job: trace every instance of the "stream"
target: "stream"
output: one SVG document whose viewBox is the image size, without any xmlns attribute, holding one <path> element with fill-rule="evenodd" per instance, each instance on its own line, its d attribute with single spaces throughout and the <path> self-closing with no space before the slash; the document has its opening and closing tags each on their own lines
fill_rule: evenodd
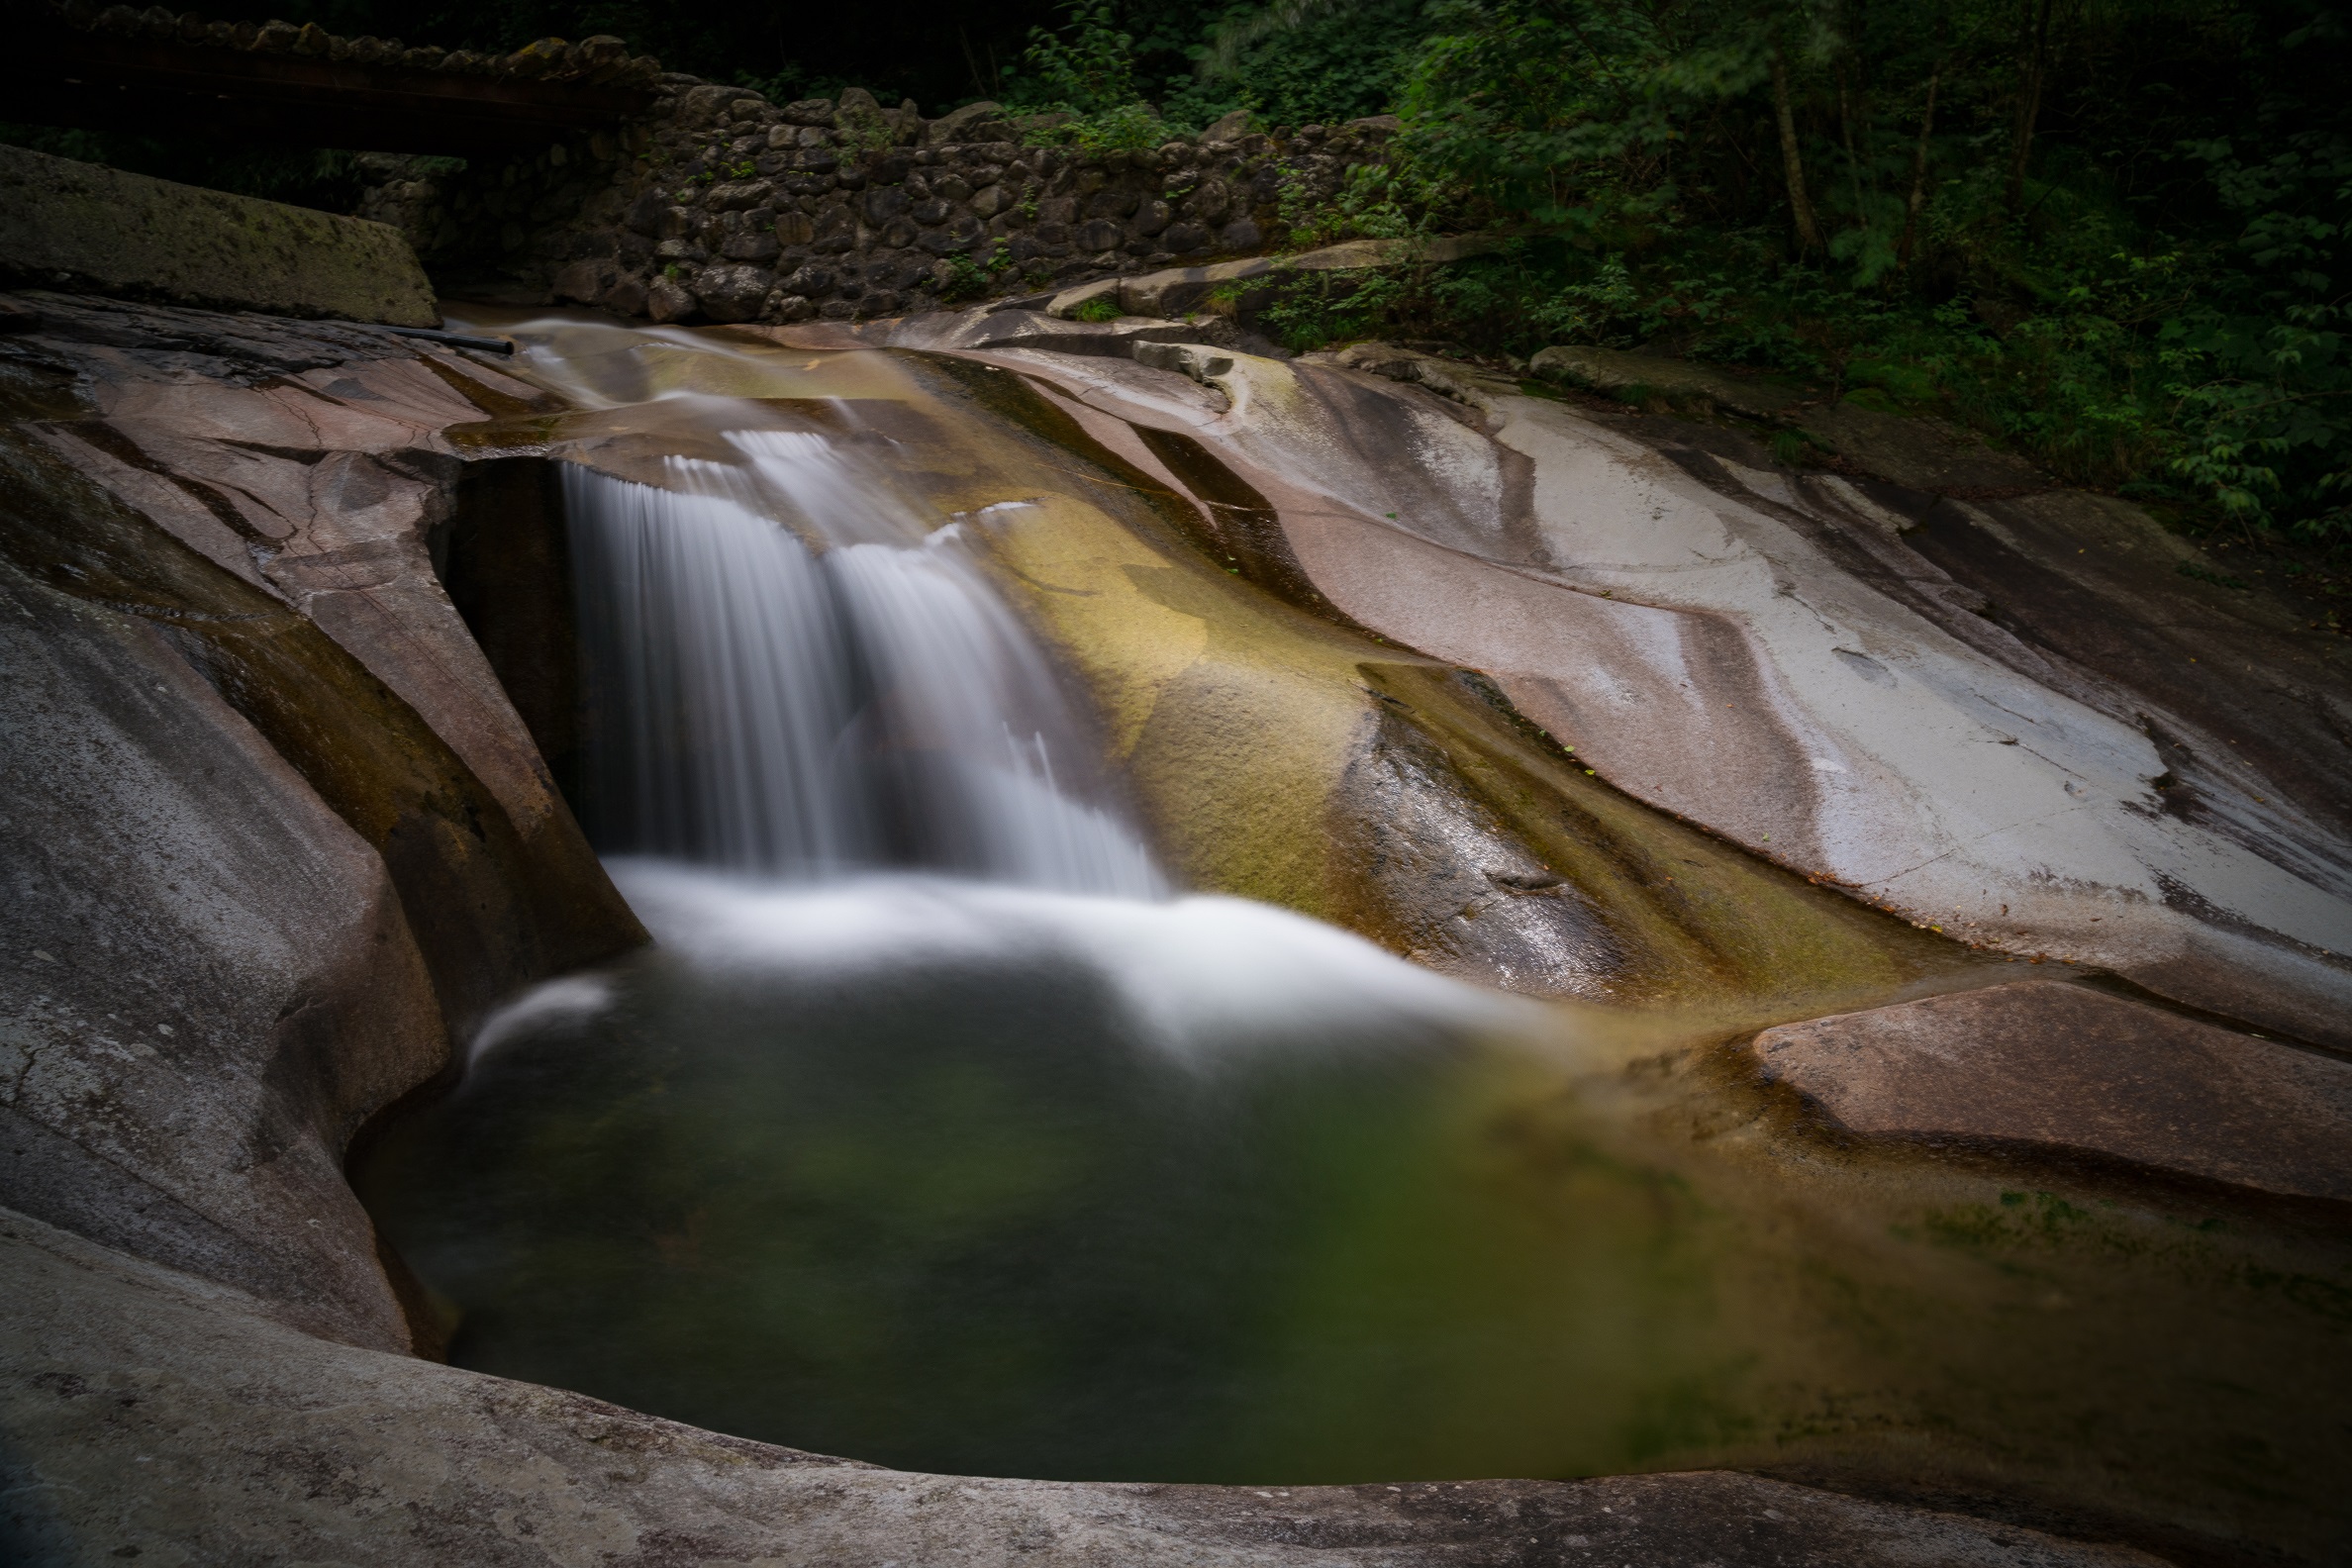
<svg viewBox="0 0 2352 1568">
<path fill-rule="evenodd" d="M 480 1027 L 454 1089 L 394 1122 L 354 1168 L 355 1186 L 426 1295 L 454 1364 L 562 1387 L 738 1435 L 909 1469 L 958 1474 L 1281 1486 L 1742 1466 L 1895 1495 L 1982 1499 L 2020 1518 L 2203 1531 L 2309 1552 L 2346 1538 L 2352 1250 L 2328 1222 L 2237 1194 L 1837 1138 L 1744 1070 L 1737 1041 L 1758 1023 L 1851 1004 L 1737 996 L 1650 1009 L 1521 1000 L 1437 974 L 1307 915 L 1184 888 L 1107 743 L 1102 701 L 1009 596 L 994 539 L 1029 515 L 1084 503 L 1080 487 L 994 450 L 987 417 L 926 356 L 543 318 L 495 324 L 523 340 L 520 370 L 573 402 L 562 464 L 587 723 L 580 815 L 655 945 L 518 997 Z M 1881 990 L 1979 983 L 1957 964 Z"/>
</svg>

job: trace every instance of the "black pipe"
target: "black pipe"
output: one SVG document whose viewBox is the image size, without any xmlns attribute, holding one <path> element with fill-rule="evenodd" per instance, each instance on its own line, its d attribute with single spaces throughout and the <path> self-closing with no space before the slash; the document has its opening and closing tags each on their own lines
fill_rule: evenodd
<svg viewBox="0 0 2352 1568">
<path fill-rule="evenodd" d="M 383 326 L 378 329 L 397 335 L 439 343 L 452 346 L 511 355 L 516 350 L 512 341 L 449 333 L 436 330 Z"/>
</svg>

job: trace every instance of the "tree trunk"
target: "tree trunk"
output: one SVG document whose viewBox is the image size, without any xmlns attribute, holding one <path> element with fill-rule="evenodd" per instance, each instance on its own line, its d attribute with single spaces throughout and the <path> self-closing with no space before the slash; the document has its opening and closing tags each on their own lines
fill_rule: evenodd
<svg viewBox="0 0 2352 1568">
<path fill-rule="evenodd" d="M 1807 190 L 1785 60 L 1777 45 L 1771 51 L 1770 62 L 1781 148 L 1796 240 L 1801 254 L 1820 251 L 1824 247 Z"/>
<path fill-rule="evenodd" d="M 1907 206 L 1906 218 L 1898 249 L 1898 266 L 1908 266 L 1913 254 L 1918 218 L 1923 207 L 1925 184 L 1941 61 L 1932 70 L 1927 84 L 1924 112 L 1914 151 L 1913 174 Z"/>
<path fill-rule="evenodd" d="M 1854 204 L 1854 221 L 1857 226 L 1867 227 L 1867 211 L 1863 187 L 1861 162 L 1854 134 L 1854 115 L 1849 98 L 1846 63 L 1840 62 L 1838 82 L 1840 129 L 1846 154 Z"/>
<path fill-rule="evenodd" d="M 2013 143 L 2007 201 L 2008 210 L 2013 218 L 2021 210 L 2024 185 L 2043 88 L 2046 67 L 2048 35 L 2052 0 L 2039 0 L 2033 33 L 2032 49 L 2019 99 Z"/>
</svg>

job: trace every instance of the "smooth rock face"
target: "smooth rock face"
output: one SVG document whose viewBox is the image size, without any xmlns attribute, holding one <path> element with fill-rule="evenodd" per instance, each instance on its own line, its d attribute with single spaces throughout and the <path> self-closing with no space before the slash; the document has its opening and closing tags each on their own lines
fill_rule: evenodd
<svg viewBox="0 0 2352 1568">
<path fill-rule="evenodd" d="M 2254 767 L 2235 769 L 2232 793 L 2189 814 L 2167 800 L 2173 762 L 2150 733 L 2192 736 L 2201 753 L 2229 749 L 2156 690 L 2125 689 L 2050 647 L 2000 649 L 1919 601 L 1984 603 L 1907 541 L 1904 521 L 1843 479 L 1835 508 L 1784 474 L 1716 455 L 1705 481 L 1629 432 L 1440 360 L 1378 348 L 1332 361 L 1281 362 L 1242 354 L 1205 390 L 1166 371 L 1025 351 L 1014 355 L 1106 414 L 1198 439 L 1271 501 L 1301 572 L 1338 613 L 1398 643 L 1490 675 L 1520 712 L 1621 789 L 1972 944 L 2105 965 L 2172 998 L 2315 1039 L 2352 1043 L 2352 854 L 2342 833 Z M 1397 387 L 1352 366 L 1414 361 L 1417 387 Z M 2320 707 L 2345 705 L 2344 671 L 2323 667 Z"/>
<path fill-rule="evenodd" d="M 406 1346 L 408 1333 L 340 1162 L 359 1123 L 444 1066 L 449 1040 L 511 989 L 641 939 L 434 574 L 429 546 L 459 468 L 441 429 L 480 413 L 441 373 L 494 399 L 489 378 L 453 357 L 436 374 L 407 343 L 384 335 L 185 311 L 17 296 L 0 351 L 20 418 L 0 430 L 0 577 L 12 641 L 0 702 L 9 789 L 0 1073 L 0 1200 L 155 1259 L 261 1292 L 290 1322 L 358 1343 Z"/>
<path fill-rule="evenodd" d="M 1502 1481 L 1297 1489 L 1077 1484 L 913 1475 L 699 1431 L 572 1394 L 311 1338 L 270 1321 L 247 1296 L 120 1255 L 0 1210 L 0 1292 L 13 1316 L 0 1355 L 0 1556 L 45 1564 L 276 1562 L 448 1565 L 772 1563 L 880 1568 L 888 1564 L 1299 1568 L 1556 1565 L 1563 1562 L 1715 1563 L 1724 1568 L 1900 1563 L 1909 1568 L 2159 1568 L 2146 1553 L 1725 1473 L 1669 1474 L 1567 1483 Z"/>
<path fill-rule="evenodd" d="M 0 572 L 0 782 L 10 803 L 0 830 L 0 957 L 8 1000 L 0 1009 L 0 1191 L 13 1206 L 149 1257 L 266 1293 L 291 1322 L 357 1342 L 404 1348 L 409 1335 L 375 1262 L 371 1226 L 340 1175 L 342 1145 L 360 1118 L 436 1068 L 445 1044 L 430 979 L 382 863 L 173 646 L 168 627 L 52 590 L 7 561 Z"/>
<path fill-rule="evenodd" d="M 594 958 L 637 936 L 434 571 L 461 453 L 496 454 L 451 427 L 538 407 L 490 364 L 357 331 L 31 297 L 0 338 L 12 418 L 0 441 L 0 579 L 10 800 L 0 1074 L 7 1084 L 0 1219 L 0 1556 L 25 1561 L 618 1562 L 1384 1564 L 1598 1562 L 2146 1564 L 2141 1554 L 1728 1475 L 1282 1490 L 1085 1486 L 906 1475 L 773 1449 L 397 1354 L 406 1332 L 338 1164 L 352 1125 L 441 1064 L 448 1037 L 512 985 Z M 1494 728 L 1444 666 L 1374 639 L 1312 572 L 1311 524 L 1339 515 L 1451 559 L 1483 549 L 1532 582 L 1546 536 L 1528 511 L 1541 463 L 1504 456 L 1452 403 L 1335 372 L 1303 419 L 1252 425 L 1287 385 L 1242 357 L 1199 381 L 1123 361 L 1013 349 L 995 355 L 1060 387 L 1065 419 L 1126 466 L 1109 493 L 1194 507 L 1234 563 L 1274 586 L 1235 614 L 1232 577 L 1168 524 L 1166 551 L 1101 519 L 1011 530 L 1010 554 L 1063 610 L 1129 638 L 1118 739 L 1146 788 L 1220 769 L 1201 841 L 1281 838 L 1280 890 L 1377 907 L 1429 961 L 1546 990 L 1692 972 L 1711 958 L 1742 979 L 1886 956 L 1877 918 L 1677 829 L 1670 874 L 1635 807 Z M 1387 529 L 1369 492 L 1283 444 L 1334 408 L 1360 442 L 1409 438 L 1384 499 L 1426 534 Z M 1210 446 L 1215 422 L 1274 435 Z"/>
<path fill-rule="evenodd" d="M 2352 1063 L 2239 1033 L 2074 984 L 2031 980 L 1785 1026 L 1758 1034 L 1752 1046 L 1768 1078 L 1797 1088 L 1852 1131 L 1888 1136 L 2024 1141 L 2098 1153 L 2163 1169 L 2292 1195 L 2352 1200 Z"/>
<path fill-rule="evenodd" d="M 422 327 L 439 325 L 434 291 L 405 237 L 388 225 L 219 192 L 9 147 L 0 147 L 0 286 L 61 287 L 182 304 Z"/>
<path fill-rule="evenodd" d="M 1331 839 L 1357 866 L 1385 915 L 1377 933 L 1423 964 L 1524 993 L 1606 996 L 1632 965 L 1627 945 L 1590 896 L 1552 868 L 1496 810 L 1479 799 L 1438 745 L 1395 713 L 1385 713 L 1348 764 L 1332 814 Z"/>
<path fill-rule="evenodd" d="M 936 361 L 996 415 L 977 450 L 933 432 L 934 465 L 959 477 L 931 498 L 948 515 L 1018 496 L 1040 498 L 991 521 L 985 539 L 1006 589 L 1093 688 L 1116 758 L 1172 873 L 1189 886 L 1264 900 L 1326 919 L 1439 970 L 1532 994 L 1825 1011 L 1980 960 L 1733 850 L 1630 800 L 1527 736 L 1485 683 L 1378 637 L 1334 609 L 1303 574 L 1283 530 L 1301 492 L 1152 416 L 1107 413 L 1089 390 L 1116 384 L 1138 411 L 1180 408 L 1212 419 L 1227 406 L 1222 377 L 1208 385 L 1097 351 L 1076 355 L 1018 346 Z M 795 345 L 847 346 L 830 330 L 792 332 Z M 1036 466 L 1023 467 L 1013 437 L 1027 427 Z M 1011 326 L 991 343 L 1057 341 Z M 1100 330 L 1095 344 L 1129 343 L 1123 326 Z"/>
</svg>

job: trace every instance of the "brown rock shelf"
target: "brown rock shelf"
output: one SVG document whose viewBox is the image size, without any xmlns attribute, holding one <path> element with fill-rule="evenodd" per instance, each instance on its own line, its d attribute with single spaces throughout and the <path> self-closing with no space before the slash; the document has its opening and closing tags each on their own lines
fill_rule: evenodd
<svg viewBox="0 0 2352 1568">
<path fill-rule="evenodd" d="M 1769 1079 L 1796 1087 L 1853 1132 L 1914 1139 L 1977 1139 L 2045 1144 L 2285 1195 L 2352 1201 L 2352 1063 L 2207 1024 L 2069 982 L 2027 981 L 1773 1028 L 1752 1045 Z"/>
</svg>

